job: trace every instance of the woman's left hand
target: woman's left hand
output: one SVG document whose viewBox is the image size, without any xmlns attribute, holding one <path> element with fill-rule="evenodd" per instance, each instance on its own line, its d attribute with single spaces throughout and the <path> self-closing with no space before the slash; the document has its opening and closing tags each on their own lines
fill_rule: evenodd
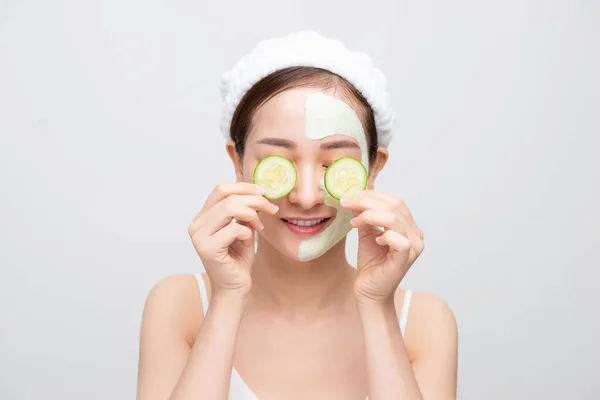
<svg viewBox="0 0 600 400">
<path fill-rule="evenodd" d="M 372 190 L 365 190 L 355 195 L 343 198 L 341 203 L 344 208 L 353 210 L 355 217 L 351 222 L 352 226 L 358 229 L 359 239 L 357 268 L 358 272 L 354 289 L 358 302 L 376 302 L 383 303 L 393 301 L 395 290 L 409 269 L 424 249 L 423 234 L 415 222 L 411 213 L 403 200 L 383 192 Z"/>
</svg>

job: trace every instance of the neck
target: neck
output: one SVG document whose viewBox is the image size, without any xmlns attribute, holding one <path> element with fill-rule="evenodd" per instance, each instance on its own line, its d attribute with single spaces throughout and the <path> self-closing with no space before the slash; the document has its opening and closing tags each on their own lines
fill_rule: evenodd
<svg viewBox="0 0 600 400">
<path fill-rule="evenodd" d="M 347 261 L 345 253 L 345 238 L 319 258 L 304 262 L 289 259 L 263 239 L 259 237 L 258 249 L 252 267 L 252 273 L 253 291 L 257 299 L 267 301 L 286 314 L 313 314 L 332 306 L 336 306 L 348 300 L 346 294 L 352 293 L 355 270 Z"/>
</svg>

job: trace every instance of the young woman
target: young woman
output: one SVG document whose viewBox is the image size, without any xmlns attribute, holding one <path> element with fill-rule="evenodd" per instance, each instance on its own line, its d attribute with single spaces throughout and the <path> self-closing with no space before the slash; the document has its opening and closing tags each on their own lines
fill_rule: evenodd
<svg viewBox="0 0 600 400">
<path fill-rule="evenodd" d="M 228 139 L 226 149 L 235 169 L 237 181 L 217 185 L 189 227 L 189 235 L 207 273 L 171 276 L 160 281 L 150 293 L 144 309 L 141 336 L 138 387 L 138 400 L 197 399 L 372 399 L 455 399 L 457 374 L 457 327 L 452 311 L 435 295 L 399 289 L 400 282 L 423 249 L 423 235 L 403 200 L 373 187 L 378 174 L 386 163 L 393 119 L 384 77 L 365 54 L 349 52 L 339 41 L 324 38 L 314 32 L 302 32 L 263 42 L 222 78 L 223 112 L 221 128 Z M 369 175 L 362 189 L 338 200 L 324 184 L 325 172 L 345 156 L 363 164 Z M 254 183 L 256 165 L 273 154 L 287 159 L 295 172 L 287 193 L 279 197 L 264 194 L 273 187 Z M 350 265 L 345 256 L 345 236 L 353 228 L 359 229 L 357 268 Z"/>
</svg>

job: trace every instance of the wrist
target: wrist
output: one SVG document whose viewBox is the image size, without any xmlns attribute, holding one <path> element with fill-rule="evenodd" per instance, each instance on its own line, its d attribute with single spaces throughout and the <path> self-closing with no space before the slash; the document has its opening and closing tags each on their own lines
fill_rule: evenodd
<svg viewBox="0 0 600 400">
<path fill-rule="evenodd" d="M 356 296 L 357 304 L 357 308 L 360 313 L 370 313 L 374 312 L 379 313 L 384 313 L 392 311 L 395 313 L 394 295 L 382 298 L 373 298 L 361 296 Z"/>
<path fill-rule="evenodd" d="M 248 293 L 244 291 L 226 290 L 215 290 L 212 294 L 211 301 L 223 303 L 245 303 L 248 299 Z"/>
<path fill-rule="evenodd" d="M 397 314 L 394 302 L 372 302 L 374 301 L 360 302 L 357 301 L 357 312 L 365 335 L 369 336 L 375 332 L 381 331 L 388 332 L 393 331 L 395 326 L 399 326 Z M 367 332 L 371 332 L 368 335 Z"/>
<path fill-rule="evenodd" d="M 368 307 L 377 307 L 388 306 L 394 303 L 394 299 L 398 285 L 389 281 L 382 285 L 380 284 L 374 283 L 369 280 L 363 279 L 359 276 L 354 283 L 354 294 L 358 304 L 367 306 Z"/>
<path fill-rule="evenodd" d="M 381 293 L 373 293 L 369 290 L 365 290 L 357 286 L 355 286 L 354 292 L 357 303 L 360 307 L 363 305 L 367 307 L 379 307 L 388 306 L 394 303 L 395 290 L 385 294 Z"/>
<path fill-rule="evenodd" d="M 217 306 L 224 305 L 228 307 L 245 306 L 248 300 L 248 293 L 244 291 L 219 290 L 215 290 L 212 294 L 210 303 Z"/>
<path fill-rule="evenodd" d="M 225 301 L 233 300 L 231 301 L 239 300 L 247 298 L 251 290 L 251 281 L 245 282 L 247 283 L 237 282 L 234 284 L 220 284 L 216 283 L 212 285 L 213 291 L 212 297 L 227 300 Z"/>
</svg>

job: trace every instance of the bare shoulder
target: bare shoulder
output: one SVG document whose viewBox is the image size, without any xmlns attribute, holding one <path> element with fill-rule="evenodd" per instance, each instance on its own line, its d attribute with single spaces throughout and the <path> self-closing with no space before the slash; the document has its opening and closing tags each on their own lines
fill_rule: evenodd
<svg viewBox="0 0 600 400">
<path fill-rule="evenodd" d="M 405 309 L 404 304 L 407 299 L 406 290 L 400 288 L 396 290 L 395 299 L 395 305 L 399 320 L 403 311 L 407 313 L 406 320 L 405 342 L 411 361 L 414 361 L 423 351 L 427 347 L 431 348 L 436 344 L 442 346 L 456 347 L 457 343 L 457 324 L 455 316 L 449 305 L 441 298 L 434 294 L 426 292 L 412 292 L 410 298 L 410 302 Z"/>
<path fill-rule="evenodd" d="M 140 336 L 138 379 L 138 399 L 149 399 L 168 398 L 180 377 L 193 346 L 193 340 L 196 336 L 203 318 L 199 288 L 195 276 L 191 275 L 173 275 L 160 279 L 150 290 L 144 306 Z"/>
<path fill-rule="evenodd" d="M 188 339 L 193 340 L 203 320 L 203 313 L 200 293 L 196 276 L 192 274 L 178 274 L 165 277 L 160 280 L 153 286 L 148 295 L 144 307 L 143 324 L 152 321 L 159 320 L 162 325 L 167 327 L 184 335 Z"/>
<path fill-rule="evenodd" d="M 449 305 L 441 298 L 434 294 L 426 292 L 414 292 L 412 296 L 411 309 L 414 315 L 413 322 L 419 326 L 420 323 L 441 325 L 451 328 L 455 327 L 456 323 L 454 314 Z"/>
</svg>

